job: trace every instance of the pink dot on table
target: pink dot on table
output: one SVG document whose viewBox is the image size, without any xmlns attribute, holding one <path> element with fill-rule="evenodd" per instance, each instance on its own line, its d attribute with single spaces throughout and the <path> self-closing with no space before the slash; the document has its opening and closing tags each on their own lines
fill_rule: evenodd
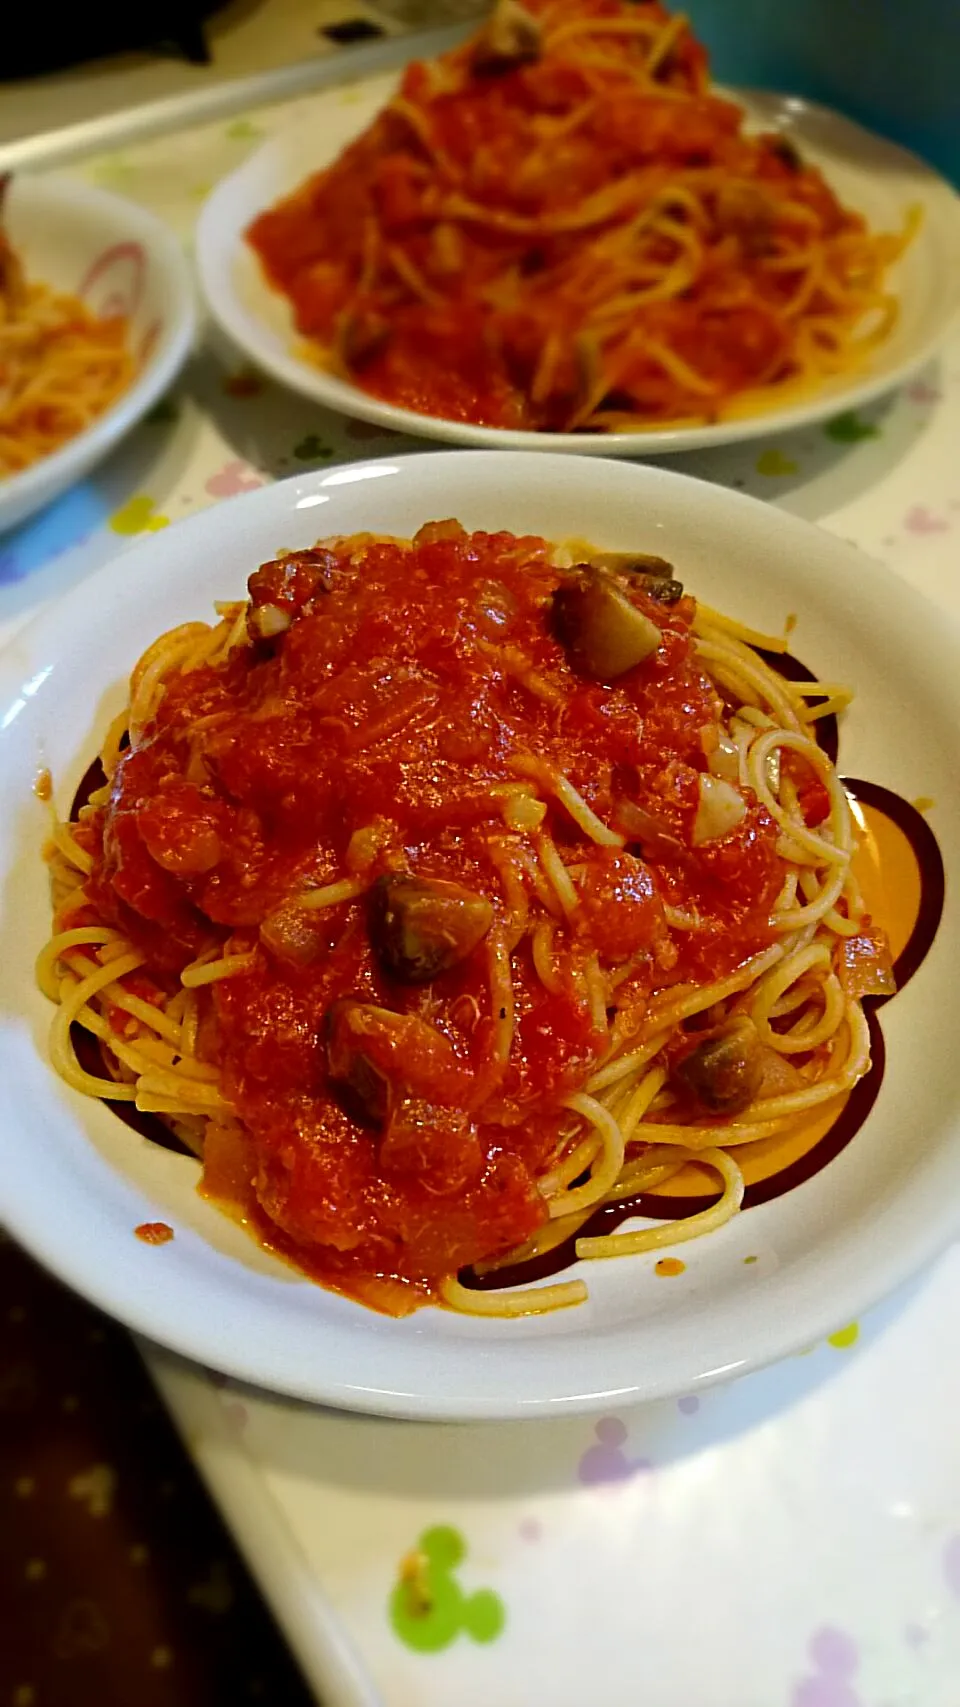
<svg viewBox="0 0 960 1707">
<path fill-rule="evenodd" d="M 907 531 L 916 534 L 923 535 L 948 531 L 949 524 L 935 513 L 926 505 L 914 504 L 905 515 L 903 524 Z"/>
<path fill-rule="evenodd" d="M 520 1537 L 525 1541 L 534 1542 L 540 1539 L 542 1535 L 542 1525 L 538 1519 L 531 1517 L 522 1519 L 519 1526 Z"/>
<path fill-rule="evenodd" d="M 700 1407 L 700 1402 L 698 1397 L 694 1395 L 684 1395 L 679 1398 L 677 1402 L 679 1411 L 686 1415 L 691 1415 L 697 1413 Z"/>
<path fill-rule="evenodd" d="M 578 1464 L 578 1479 L 582 1485 L 595 1487 L 627 1481 L 639 1472 L 652 1469 L 648 1459 L 629 1459 L 623 1449 L 627 1439 L 627 1430 L 623 1422 L 614 1416 L 600 1420 L 594 1427 L 595 1443 L 584 1452 Z"/>
<path fill-rule="evenodd" d="M 821 1671 L 829 1675 L 844 1677 L 852 1675 L 857 1669 L 859 1654 L 857 1643 L 845 1632 L 833 1627 L 825 1627 L 816 1632 L 810 1643 L 810 1655 Z"/>
<path fill-rule="evenodd" d="M 262 478 L 249 464 L 239 459 L 233 459 L 208 479 L 205 484 L 205 492 L 212 497 L 224 498 L 240 494 L 257 488 L 263 484 Z"/>
<path fill-rule="evenodd" d="M 597 1440 L 606 1446 L 615 1447 L 622 1446 L 627 1438 L 627 1431 L 621 1420 L 613 1417 L 603 1419 L 595 1425 L 595 1433 Z"/>
</svg>

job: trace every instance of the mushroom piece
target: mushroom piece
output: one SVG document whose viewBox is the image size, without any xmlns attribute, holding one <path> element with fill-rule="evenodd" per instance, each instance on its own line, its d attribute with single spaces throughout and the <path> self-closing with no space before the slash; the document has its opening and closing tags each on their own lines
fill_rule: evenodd
<svg viewBox="0 0 960 1707">
<path fill-rule="evenodd" d="M 459 1059 L 451 1041 L 420 1015 L 395 1011 L 354 996 L 334 1000 L 326 1015 L 326 1054 L 329 1079 L 340 1088 L 349 1113 L 380 1127 L 389 1121 L 398 1097 L 405 1093 L 450 1107 L 463 1106 L 473 1087 L 472 1069 Z"/>
<path fill-rule="evenodd" d="M 478 38 L 473 57 L 474 68 L 479 71 L 498 72 L 539 58 L 542 44 L 542 29 L 539 21 L 516 0 L 498 0 L 491 16 Z"/>
<path fill-rule="evenodd" d="M 661 643 L 661 631 L 631 601 L 612 576 L 593 566 L 579 565 L 554 591 L 552 603 L 553 628 L 574 670 L 595 680 L 608 681 L 619 677 L 653 654 Z"/>
<path fill-rule="evenodd" d="M 674 1078 L 707 1113 L 714 1115 L 733 1115 L 743 1112 L 759 1093 L 763 1076 L 763 1049 L 752 1021 L 744 1017 L 719 1033 L 710 1036 L 696 1046 L 674 1069 Z"/>
<path fill-rule="evenodd" d="M 684 588 L 681 582 L 673 578 L 664 578 L 637 571 L 635 576 L 640 582 L 646 594 L 660 604 L 667 605 L 676 604 L 684 595 Z"/>
<path fill-rule="evenodd" d="M 373 1062 L 364 1046 L 365 1020 L 381 1011 L 355 998 L 343 998 L 334 1002 L 327 1015 L 326 1053 L 329 1078 L 344 1091 L 352 1113 L 374 1125 L 382 1125 L 389 1115 L 392 1097 L 390 1081 Z"/>
<path fill-rule="evenodd" d="M 392 329 L 390 322 L 373 308 L 363 308 L 348 313 L 342 326 L 339 343 L 340 354 L 349 367 L 361 367 L 379 355 L 389 339 Z"/>
<path fill-rule="evenodd" d="M 805 164 L 801 153 L 790 137 L 785 134 L 777 134 L 770 138 L 769 142 L 770 152 L 794 173 L 802 171 Z"/>
<path fill-rule="evenodd" d="M 426 983 L 467 958 L 490 929 L 494 915 L 491 902 L 453 883 L 400 873 L 381 876 L 372 888 L 369 905 L 369 927 L 373 946 L 385 971 L 405 984 Z"/>
<path fill-rule="evenodd" d="M 730 782 L 704 772 L 699 779 L 699 791 L 700 797 L 692 832 L 692 845 L 697 847 L 726 835 L 740 823 L 746 813 L 746 805 L 741 794 Z"/>
<path fill-rule="evenodd" d="M 674 576 L 674 566 L 668 561 L 654 554 L 605 552 L 592 555 L 591 562 L 597 567 L 613 573 L 626 574 L 638 580 L 648 595 L 663 604 L 675 604 L 684 594 L 683 584 Z"/>
<path fill-rule="evenodd" d="M 323 913 L 303 908 L 294 901 L 288 900 L 266 915 L 260 922 L 259 934 L 262 944 L 277 958 L 289 964 L 300 967 L 312 964 L 328 945 L 328 922 Z"/>
</svg>

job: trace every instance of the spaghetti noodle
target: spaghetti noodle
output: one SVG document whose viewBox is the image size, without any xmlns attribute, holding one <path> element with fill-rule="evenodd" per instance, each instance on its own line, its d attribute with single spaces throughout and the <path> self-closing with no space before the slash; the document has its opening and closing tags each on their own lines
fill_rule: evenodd
<svg viewBox="0 0 960 1707">
<path fill-rule="evenodd" d="M 896 321 L 897 299 L 886 278 L 916 221 L 911 212 L 900 234 L 874 234 L 781 135 L 749 133 L 742 109 L 710 87 L 705 53 L 682 16 L 652 0 L 500 0 L 491 19 L 471 41 L 434 61 L 410 65 L 395 96 L 367 130 L 330 165 L 254 221 L 247 234 L 273 286 L 287 295 L 311 356 L 376 396 L 419 413 L 509 429 L 618 432 L 757 412 L 862 365 Z"/>
<path fill-rule="evenodd" d="M 219 606 L 216 626 L 189 622 L 156 641 L 133 670 L 128 708 L 106 733 L 101 784 L 49 841 L 56 932 L 38 961 L 39 984 L 57 1004 L 50 1044 L 54 1067 L 74 1089 L 160 1117 L 204 1162 L 204 1190 L 240 1210 L 263 1238 L 323 1282 L 396 1314 L 433 1298 L 457 1309 L 507 1317 L 579 1302 L 582 1280 L 527 1291 L 476 1290 L 467 1274 L 535 1257 L 573 1235 L 599 1206 L 657 1186 L 694 1162 L 716 1182 L 714 1203 L 691 1217 L 578 1243 L 585 1259 L 649 1251 L 712 1232 L 737 1212 L 743 1195 L 742 1150 L 839 1103 L 870 1065 L 862 996 L 890 992 L 889 952 L 866 914 L 851 865 L 857 838 L 846 795 L 815 735 L 821 708 L 849 697 L 833 683 L 788 682 L 751 644 L 761 636 L 695 604 L 662 561 L 464 529 L 428 523 L 412 541 L 341 537 L 266 564 L 250 577 L 248 602 Z"/>
<path fill-rule="evenodd" d="M 26 278 L 21 263 L 0 225 L 0 478 L 19 473 L 90 426 L 131 383 L 135 368 L 129 348 L 127 319 L 119 314 L 98 319 L 78 298 Z M 0 178 L 0 212 L 6 181 Z"/>
</svg>

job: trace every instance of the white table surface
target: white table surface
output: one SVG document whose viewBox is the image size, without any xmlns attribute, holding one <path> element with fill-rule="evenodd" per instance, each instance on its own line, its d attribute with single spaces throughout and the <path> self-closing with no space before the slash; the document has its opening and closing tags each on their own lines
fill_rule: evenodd
<svg viewBox="0 0 960 1707">
<path fill-rule="evenodd" d="M 325 1707 L 578 1707 L 589 1700 L 605 1707 L 957 1707 L 960 1697 L 960 1251 L 920 1280 L 803 1357 L 703 1395 L 592 1420 L 459 1427 L 405 1424 L 337 1415 L 256 1393 L 145 1346 L 147 1365 Z M 256 379 L 210 335 L 174 395 L 95 475 L 16 533 L 0 537 L 0 639 L 137 537 L 251 485 L 321 463 L 419 447 L 333 417 Z M 767 499 L 852 539 L 953 615 L 960 616 L 960 338 L 901 395 L 850 420 L 745 447 L 679 458 L 674 465 Z M 257 114 L 93 162 L 82 175 L 145 202 L 177 225 L 186 240 L 205 190 L 272 129 L 277 113 Z M 432 1559 L 433 1612 L 418 1622 L 391 1617 L 401 1561 L 420 1543 Z"/>
</svg>

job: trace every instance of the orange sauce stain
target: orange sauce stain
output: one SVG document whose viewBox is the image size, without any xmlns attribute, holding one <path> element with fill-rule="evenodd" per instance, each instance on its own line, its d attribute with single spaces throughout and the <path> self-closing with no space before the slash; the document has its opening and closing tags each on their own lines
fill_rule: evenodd
<svg viewBox="0 0 960 1707">
<path fill-rule="evenodd" d="M 52 797 L 53 787 L 51 772 L 45 767 L 39 771 L 35 780 L 33 792 L 38 800 L 45 803 L 50 801 Z"/>
<path fill-rule="evenodd" d="M 662 1277 L 674 1277 L 683 1273 L 686 1267 L 685 1263 L 678 1258 L 666 1257 L 657 1261 L 655 1265 L 655 1273 Z"/>
<path fill-rule="evenodd" d="M 161 1222 L 146 1222 L 137 1226 L 134 1230 L 137 1237 L 143 1242 L 150 1245 L 163 1245 L 174 1238 L 174 1231 L 168 1224 Z"/>
</svg>

